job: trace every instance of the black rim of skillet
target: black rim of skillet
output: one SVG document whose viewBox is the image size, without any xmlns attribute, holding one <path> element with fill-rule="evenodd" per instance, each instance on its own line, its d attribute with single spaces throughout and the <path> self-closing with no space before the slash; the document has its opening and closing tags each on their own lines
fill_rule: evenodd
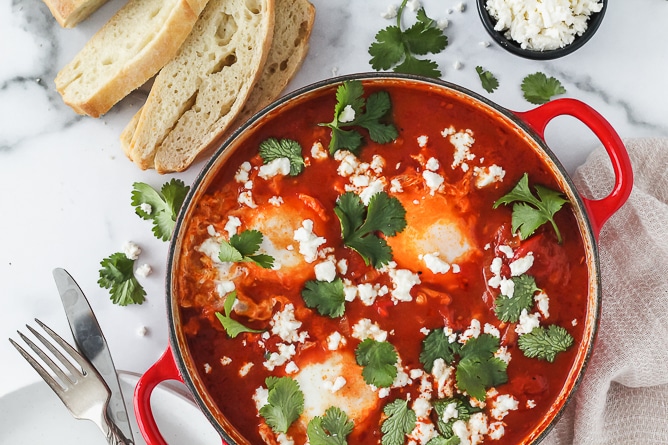
<svg viewBox="0 0 668 445">
<path fill-rule="evenodd" d="M 572 43 L 562 48 L 552 50 L 540 51 L 521 48 L 520 44 L 505 37 L 502 32 L 496 31 L 494 28 L 496 21 L 491 17 L 486 8 L 487 0 L 477 0 L 477 6 L 478 12 L 484 27 L 490 36 L 504 49 L 514 54 L 528 59 L 541 60 L 546 60 L 559 58 L 571 53 L 583 46 L 595 33 L 601 24 L 607 8 L 607 0 L 602 0 L 603 7 L 599 12 L 591 14 L 588 23 L 588 27 L 582 35 L 576 37 Z"/>
</svg>

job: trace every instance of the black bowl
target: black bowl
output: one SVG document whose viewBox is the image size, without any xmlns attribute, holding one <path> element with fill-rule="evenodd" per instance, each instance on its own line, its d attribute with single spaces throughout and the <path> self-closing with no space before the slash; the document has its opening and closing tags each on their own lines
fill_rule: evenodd
<svg viewBox="0 0 668 445">
<path fill-rule="evenodd" d="M 498 31 L 494 29 L 496 21 L 489 13 L 486 8 L 487 0 L 477 0 L 477 7 L 479 15 L 486 30 L 489 34 L 501 47 L 514 54 L 529 59 L 542 60 L 555 59 L 571 53 L 583 46 L 595 33 L 601 24 L 607 8 L 607 0 L 602 0 L 603 8 L 598 12 L 590 15 L 587 28 L 583 34 L 575 37 L 573 42 L 563 47 L 552 50 L 535 50 L 522 48 L 519 43 L 505 36 L 505 31 Z"/>
</svg>

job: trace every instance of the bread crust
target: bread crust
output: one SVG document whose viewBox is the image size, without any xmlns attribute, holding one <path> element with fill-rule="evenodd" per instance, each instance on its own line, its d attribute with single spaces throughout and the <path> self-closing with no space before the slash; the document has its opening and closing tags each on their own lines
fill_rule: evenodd
<svg viewBox="0 0 668 445">
<path fill-rule="evenodd" d="M 51 12 L 51 13 L 62 28 L 72 28 L 87 18 L 109 0 L 44 0 L 44 2 Z"/>
<path fill-rule="evenodd" d="M 208 0 L 174 0 L 170 2 L 139 0 L 131 0 L 116 13 L 87 43 L 74 59 L 59 72 L 55 80 L 57 90 L 61 95 L 65 103 L 78 113 L 98 117 L 106 113 L 114 105 L 153 76 L 170 60 L 174 57 L 183 42 L 189 34 L 198 17 Z M 137 21 L 144 22 L 142 27 L 135 26 Z M 169 9 L 164 10 L 166 2 Z"/>
<path fill-rule="evenodd" d="M 300 67 L 308 51 L 310 36 L 315 18 L 315 7 L 307 0 L 276 0 L 275 22 L 268 55 L 264 64 L 258 80 L 247 95 L 247 99 L 242 108 L 236 106 L 236 113 L 233 109 L 214 130 L 209 132 L 209 138 L 202 138 L 197 142 L 201 145 L 180 159 L 178 163 L 168 164 L 161 160 L 169 157 L 170 150 L 161 145 L 157 150 L 164 150 L 162 156 L 149 155 L 142 159 L 140 150 L 136 150 L 138 139 L 133 140 L 138 125 L 147 108 L 140 110 L 132 119 L 121 134 L 121 145 L 127 156 L 143 169 L 154 168 L 161 173 L 185 170 L 199 156 L 203 155 L 218 147 L 221 141 L 225 138 L 239 125 L 276 98 L 284 89 Z M 144 120 L 149 120 L 148 115 Z"/>
<path fill-rule="evenodd" d="M 203 12 L 201 17 L 176 57 L 166 65 L 156 77 L 147 101 L 140 111 L 139 119 L 132 119 L 136 124 L 127 152 L 130 158 L 143 169 L 154 168 L 161 173 L 185 170 L 213 139 L 224 131 L 243 106 L 259 77 L 268 55 L 274 28 L 274 0 L 211 0 Z"/>
</svg>

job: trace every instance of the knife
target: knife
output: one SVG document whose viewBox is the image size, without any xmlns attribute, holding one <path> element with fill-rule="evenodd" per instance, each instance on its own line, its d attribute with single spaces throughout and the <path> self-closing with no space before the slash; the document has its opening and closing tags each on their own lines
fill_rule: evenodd
<svg viewBox="0 0 668 445">
<path fill-rule="evenodd" d="M 110 420 L 122 434 L 128 444 L 134 445 L 134 440 L 132 430 L 115 367 L 106 342 L 98 323 L 84 294 L 76 282 L 66 270 L 57 267 L 53 272 L 54 277 L 76 345 L 80 351 L 93 365 L 103 378 L 110 390 L 111 394 L 107 410 L 107 414 Z"/>
</svg>

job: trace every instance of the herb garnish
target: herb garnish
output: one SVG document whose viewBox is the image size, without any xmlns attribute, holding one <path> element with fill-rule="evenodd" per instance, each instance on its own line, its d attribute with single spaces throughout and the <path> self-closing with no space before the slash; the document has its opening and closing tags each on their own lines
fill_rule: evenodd
<svg viewBox="0 0 668 445">
<path fill-rule="evenodd" d="M 447 363 L 453 363 L 455 356 L 460 350 L 460 345 L 457 341 L 451 342 L 447 335 L 445 334 L 444 329 L 436 329 L 431 331 L 423 341 L 423 347 L 419 357 L 420 362 L 424 365 L 425 370 L 430 373 L 432 372 L 434 361 L 439 358 L 443 359 Z"/>
<path fill-rule="evenodd" d="M 436 78 L 440 77 L 441 73 L 436 62 L 426 59 L 417 59 L 415 55 L 437 54 L 446 48 L 448 44 L 448 40 L 434 20 L 427 16 L 423 7 L 418 10 L 416 14 L 417 22 L 407 30 L 402 28 L 402 16 L 408 0 L 403 0 L 397 11 L 396 24 L 385 28 L 378 32 L 375 37 L 375 42 L 370 45 L 368 52 L 372 57 L 370 61 L 372 68 L 378 71 L 393 68 L 394 72 L 421 75 Z"/>
<path fill-rule="evenodd" d="M 554 216 L 568 200 L 564 198 L 563 194 L 559 192 L 540 185 L 534 185 L 538 197 L 535 197 L 532 193 L 528 184 L 528 175 L 525 173 L 521 179 L 510 192 L 502 197 L 494 203 L 493 207 L 496 208 L 502 204 L 509 204 L 515 202 L 512 211 L 512 228 L 513 232 L 519 231 L 520 237 L 522 240 L 526 239 L 534 233 L 538 227 L 549 221 L 554 229 L 559 243 L 563 241 L 559 230 L 554 220 Z"/>
<path fill-rule="evenodd" d="M 298 142 L 288 139 L 284 139 L 268 138 L 259 145 L 259 153 L 265 164 L 280 158 L 287 158 L 290 162 L 290 176 L 297 176 L 303 169 L 305 165 L 302 153 L 302 147 Z"/>
<path fill-rule="evenodd" d="M 535 279 L 531 276 L 524 274 L 511 278 L 514 284 L 513 296 L 509 297 L 501 294 L 495 299 L 495 312 L 500 321 L 507 322 L 517 322 L 523 309 L 529 310 L 533 303 L 533 297 L 536 291 L 541 290 L 536 286 Z"/>
<path fill-rule="evenodd" d="M 233 235 L 229 241 L 222 240 L 219 256 L 220 261 L 225 262 L 252 262 L 264 268 L 269 268 L 273 267 L 274 259 L 272 256 L 265 254 L 256 254 L 263 239 L 262 233 L 257 230 L 246 230 L 241 233 Z"/>
<path fill-rule="evenodd" d="M 362 82 L 358 80 L 344 81 L 337 89 L 336 95 L 337 103 L 335 107 L 333 120 L 328 123 L 320 123 L 319 126 L 325 126 L 331 129 L 331 137 L 329 148 L 331 155 L 341 149 L 346 149 L 356 154 L 363 143 L 363 138 L 360 132 L 354 129 L 344 130 L 346 128 L 355 126 L 365 128 L 369 133 L 371 140 L 377 143 L 384 144 L 392 141 L 398 137 L 398 131 L 393 124 L 382 122 L 391 108 L 390 95 L 385 91 L 379 91 L 372 94 L 366 99 L 362 96 L 364 92 Z"/>
<path fill-rule="evenodd" d="M 349 420 L 347 415 L 344 411 L 337 407 L 332 406 L 328 408 L 322 417 L 318 416 L 314 417 L 308 424 L 307 429 L 308 440 L 311 445 L 347 445 L 346 437 L 351 433 L 354 426 L 353 420 Z"/>
<path fill-rule="evenodd" d="M 308 308 L 316 308 L 321 315 L 333 318 L 339 317 L 343 315 L 345 308 L 345 297 L 343 281 L 338 277 L 331 282 L 312 280 L 306 282 L 305 287 L 302 291 L 302 296 Z"/>
<path fill-rule="evenodd" d="M 452 427 L 455 421 L 460 420 L 467 422 L 470 418 L 471 414 L 481 411 L 481 408 L 474 407 L 467 401 L 457 397 L 452 397 L 434 401 L 433 405 L 437 418 L 436 425 L 439 432 L 443 437 L 445 439 L 450 439 L 454 434 Z M 445 422 L 444 418 L 445 411 L 454 403 L 457 414 Z"/>
<path fill-rule="evenodd" d="M 402 445 L 405 441 L 405 435 L 411 432 L 415 428 L 417 417 L 415 411 L 408 408 L 407 400 L 397 399 L 385 406 L 384 413 L 388 417 L 383 422 L 381 426 L 381 431 L 383 434 L 381 441 L 382 445 Z"/>
<path fill-rule="evenodd" d="M 263 407 L 258 411 L 275 433 L 286 433 L 289 427 L 301 414 L 304 408 L 304 396 L 297 382 L 289 377 L 280 377 L 270 376 L 266 378 L 265 383 L 268 389 L 268 404 Z"/>
<path fill-rule="evenodd" d="M 552 97 L 567 92 L 559 80 L 553 77 L 548 77 L 544 74 L 539 72 L 526 76 L 523 80 L 521 86 L 525 99 L 533 104 L 543 104 L 551 100 Z"/>
<path fill-rule="evenodd" d="M 142 304 L 145 299 L 146 293 L 144 289 L 134 276 L 134 266 L 135 260 L 128 258 L 124 252 L 115 253 L 104 259 L 100 263 L 102 267 L 99 271 L 99 277 L 98 284 L 103 288 L 110 289 L 110 298 L 114 304 L 125 306 L 129 304 Z"/>
<path fill-rule="evenodd" d="M 456 374 L 457 385 L 459 389 L 465 392 L 479 400 L 484 400 L 486 396 L 486 389 L 495 386 L 502 384 L 507 382 L 507 363 L 493 355 L 499 349 L 500 343 L 499 338 L 489 334 L 481 334 L 476 338 L 470 338 L 462 347 L 460 353 L 460 359 L 457 365 Z"/>
<path fill-rule="evenodd" d="M 346 192 L 340 197 L 334 210 L 340 221 L 344 244 L 358 252 L 363 258 L 366 264 L 378 268 L 392 261 L 392 250 L 385 240 L 374 233 L 379 231 L 386 236 L 393 236 L 402 231 L 406 226 L 405 211 L 400 201 L 396 197 L 391 197 L 385 192 L 378 192 L 370 198 L 368 207 L 365 207 L 360 197 L 352 192 Z"/>
<path fill-rule="evenodd" d="M 168 241 L 174 228 L 177 214 L 190 188 L 182 181 L 175 178 L 164 184 L 159 192 L 154 189 L 146 183 L 139 182 L 133 183 L 133 190 L 131 196 L 131 202 L 135 209 L 135 213 L 143 219 L 153 221 L 153 227 L 152 231 L 157 238 L 164 241 Z"/>
<path fill-rule="evenodd" d="M 359 344 L 355 351 L 356 360 L 359 365 L 364 367 L 362 375 L 366 383 L 378 387 L 390 387 L 396 377 L 397 373 L 396 365 L 398 358 L 396 350 L 392 344 L 385 341 L 381 342 L 368 338 Z"/>
<path fill-rule="evenodd" d="M 490 72 L 483 69 L 480 65 L 475 68 L 481 82 L 482 86 L 488 93 L 492 93 L 499 87 L 499 83 L 495 76 Z"/>
<path fill-rule="evenodd" d="M 531 332 L 521 335 L 518 340 L 519 347 L 527 358 L 537 358 L 553 362 L 557 353 L 565 351 L 573 344 L 574 340 L 572 336 L 562 327 L 555 325 L 551 325 L 548 327 L 536 327 Z"/>
<path fill-rule="evenodd" d="M 227 295 L 224 304 L 224 315 L 217 311 L 215 314 L 228 335 L 232 338 L 236 337 L 241 333 L 247 332 L 252 333 L 257 333 L 264 332 L 261 330 L 257 330 L 246 327 L 241 323 L 231 318 L 230 315 L 236 299 L 236 290 Z"/>
</svg>

